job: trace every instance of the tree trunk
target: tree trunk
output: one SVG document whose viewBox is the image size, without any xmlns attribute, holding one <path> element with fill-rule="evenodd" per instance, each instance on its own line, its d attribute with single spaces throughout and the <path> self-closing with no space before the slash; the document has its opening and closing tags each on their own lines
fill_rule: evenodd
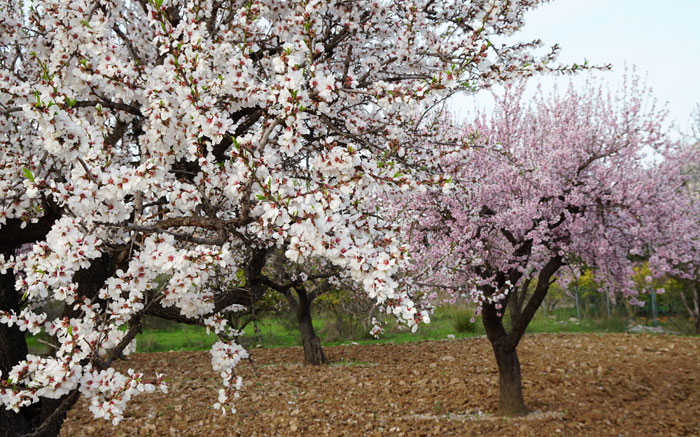
<svg viewBox="0 0 700 437">
<path fill-rule="evenodd" d="M 18 437 L 22 436 L 43 437 L 54 437 L 59 435 L 63 423 L 67 412 L 77 399 L 66 399 L 71 395 L 67 395 L 59 399 L 40 398 L 39 402 L 23 408 L 17 413 L 0 406 L 0 437 Z M 27 358 L 28 350 L 24 334 L 15 327 L 9 328 L 5 325 L 0 325 L 0 368 L 3 379 L 7 378 L 9 372 L 14 365 Z M 7 288 L 10 281 L 7 276 L 14 276 L 8 270 L 8 274 L 0 276 L 0 309 L 5 310 L 13 309 L 18 313 L 19 303 L 18 295 L 14 289 L 14 280 L 12 280 L 12 288 Z M 52 417 L 51 423 L 45 423 L 48 417 Z M 56 410 L 65 402 L 60 412 Z"/>
<path fill-rule="evenodd" d="M 26 358 L 28 350 L 24 334 L 15 325 L 11 328 L 4 324 L 0 324 L 0 370 L 3 374 L 0 378 L 7 379 L 8 374 L 14 365 Z M 22 409 L 17 414 L 0 406 L 0 437 L 13 437 L 22 435 L 30 431 L 32 427 L 31 418 L 36 416 L 36 406 Z M 8 269 L 6 273 L 0 276 L 0 311 L 8 311 L 12 310 L 18 313 L 20 306 L 20 297 L 15 289 L 15 279 L 13 271 Z M 14 247 L 0 246 L 0 252 L 6 258 L 14 254 Z"/>
<path fill-rule="evenodd" d="M 23 408 L 17 413 L 0 406 L 0 437 L 16 437 L 28 435 L 39 437 L 53 437 L 59 434 L 62 423 L 65 418 L 65 413 L 54 422 L 37 433 L 37 429 L 45 419 L 53 413 L 62 400 L 41 398 L 39 402 Z M 0 323 L 0 371 L 2 371 L 2 379 L 6 379 L 11 369 L 18 363 L 26 358 L 28 351 L 25 334 L 14 326 L 10 328 Z M 13 310 L 18 314 L 20 307 L 20 297 L 15 288 L 15 280 L 14 273 L 9 269 L 4 275 L 0 275 L 0 310 L 5 311 Z M 4 246 L 0 250 L 6 258 L 13 254 L 14 249 Z"/>
<path fill-rule="evenodd" d="M 696 281 L 693 291 L 694 312 L 691 311 L 691 315 L 694 316 L 695 324 L 695 333 L 700 335 L 700 282 Z M 682 290 L 681 293 L 682 295 Z"/>
<path fill-rule="evenodd" d="M 527 412 L 522 391 L 522 385 L 520 365 L 515 347 L 508 344 L 508 337 L 502 323 L 502 317 L 491 304 L 485 304 L 482 313 L 482 321 L 488 338 L 491 343 L 496 360 L 499 374 L 499 403 L 497 414 L 503 416 L 525 416 Z"/>
<path fill-rule="evenodd" d="M 0 239 L 3 243 L 0 247 L 0 252 L 7 258 L 14 254 L 15 249 L 26 243 L 31 243 L 43 239 L 61 214 L 61 210 L 51 202 L 43 204 L 45 215 L 36 222 L 27 224 L 18 219 L 7 220 L 0 231 Z M 32 432 L 36 433 L 36 429 L 55 409 L 60 400 L 50 400 L 42 398 L 38 403 L 21 409 L 19 414 L 0 406 L 0 437 L 10 437 L 23 436 Z M 0 325 L 0 370 L 3 378 L 7 378 L 8 373 L 15 364 L 25 359 L 28 352 L 25 335 L 15 327 L 9 328 L 5 325 Z M 15 277 L 13 271 L 9 270 L 4 274 L 0 275 L 0 311 L 13 310 L 18 313 L 21 303 L 20 296 L 15 289 Z M 60 430 L 61 421 L 54 427 L 46 427 L 44 431 L 36 435 L 43 437 L 56 436 Z"/>
<path fill-rule="evenodd" d="M 510 417 L 515 416 L 522 416 L 527 415 L 528 411 L 525 405 L 522 389 L 521 371 L 516 349 L 508 349 L 497 344 L 492 344 L 499 372 L 499 404 L 497 412 L 498 415 Z"/>
<path fill-rule="evenodd" d="M 299 300 L 296 310 L 297 319 L 299 326 L 304 353 L 304 360 L 306 364 L 317 365 L 328 364 L 328 360 L 323 351 L 320 340 L 316 334 L 312 324 L 311 309 L 311 305 L 312 301 L 303 287 L 297 287 L 296 290 Z"/>
<path fill-rule="evenodd" d="M 692 297 L 693 301 L 693 306 L 690 305 L 687 299 L 685 294 L 685 290 L 680 290 L 680 295 L 683 305 L 687 311 L 689 315 L 694 322 L 695 334 L 700 334 L 700 281 L 693 281 L 690 288 L 690 293 Z"/>
<path fill-rule="evenodd" d="M 537 278 L 537 285 L 524 307 L 516 308 L 517 317 L 512 319 L 510 332 L 506 332 L 503 323 L 502 309 L 497 309 L 493 303 L 484 303 L 482 310 L 482 321 L 488 338 L 492 346 L 495 356 L 499 373 L 499 406 L 496 414 L 503 416 L 525 416 L 528 411 L 525 405 L 522 389 L 521 369 L 516 349 L 536 311 L 542 305 L 550 286 L 550 280 L 562 264 L 562 258 L 558 255 L 549 259 L 540 271 Z M 509 304 L 510 296 L 506 296 L 505 301 L 500 302 L 504 307 Z M 487 289 L 485 293 L 488 297 L 495 291 Z"/>
<path fill-rule="evenodd" d="M 35 437 L 53 437 L 59 434 L 67 412 L 77 400 L 79 395 L 77 391 L 72 395 L 66 395 L 59 399 L 41 398 L 39 402 L 21 409 L 19 414 L 0 406 L 0 437 L 15 437 L 29 435 Z M 13 366 L 27 357 L 28 350 L 24 333 L 20 331 L 15 327 L 9 328 L 3 323 L 0 327 L 0 371 L 2 371 L 2 378 L 6 378 Z M 93 298 L 109 276 L 114 273 L 115 268 L 107 254 L 93 261 L 90 266 L 77 272 L 74 279 L 79 285 L 78 291 L 81 295 Z M 14 310 L 17 314 L 20 307 L 20 297 L 14 287 L 15 279 L 13 271 L 8 270 L 5 275 L 0 275 L 0 311 Z M 6 258 L 13 254 L 14 247 L 1 246 L 0 250 Z M 67 305 L 62 315 L 72 317 L 78 314 Z"/>
</svg>

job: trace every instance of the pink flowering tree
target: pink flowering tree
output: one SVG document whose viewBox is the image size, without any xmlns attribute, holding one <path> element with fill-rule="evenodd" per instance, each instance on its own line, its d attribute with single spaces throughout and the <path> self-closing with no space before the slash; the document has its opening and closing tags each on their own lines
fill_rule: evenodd
<svg viewBox="0 0 700 437">
<path fill-rule="evenodd" d="M 669 227 L 668 232 L 676 237 L 666 242 L 658 248 L 648 260 L 652 274 L 645 278 L 645 283 L 651 283 L 655 279 L 666 279 L 670 277 L 678 281 L 677 291 L 679 295 L 683 306 L 692 321 L 695 333 L 700 335 L 700 202 L 697 191 L 697 166 L 700 162 L 696 159 L 686 161 L 686 174 L 688 178 L 688 183 L 685 187 L 685 201 L 676 204 L 675 216 L 673 220 L 669 220 L 665 225 Z M 700 153 L 696 146 L 691 146 L 695 153 Z"/>
<path fill-rule="evenodd" d="M 476 305 L 496 357 L 500 384 L 499 414 L 522 415 L 527 412 L 522 392 L 520 365 L 516 349 L 525 331 L 563 265 L 579 263 L 593 268 L 608 294 L 620 294 L 635 303 L 636 288 L 633 280 L 635 259 L 658 256 L 665 258 L 678 247 L 679 234 L 690 223 L 677 212 L 686 208 L 684 164 L 698 157 L 670 139 L 664 124 L 665 111 L 656 109 L 647 89 L 630 79 L 626 87 L 614 94 L 591 85 L 579 92 L 572 88 L 563 93 L 525 99 L 522 86 L 508 88 L 503 95 L 496 97 L 496 107 L 491 115 L 482 114 L 462 127 L 436 117 L 433 126 L 441 134 L 430 133 L 424 144 L 443 151 L 441 170 L 452 175 L 451 183 L 408 198 L 405 203 L 406 237 L 411 242 L 416 282 L 428 286 L 440 286 L 468 296 Z M 508 307 L 512 322 L 509 330 L 504 326 L 503 317 Z M 452 144 L 468 143 L 472 147 L 454 152 Z"/>
<path fill-rule="evenodd" d="M 695 334 L 700 334 L 700 173 L 700 162 L 692 160 L 686 163 L 685 170 L 688 178 L 687 187 L 688 198 L 687 207 L 678 209 L 677 214 L 682 215 L 686 218 L 676 230 L 678 237 L 678 243 L 670 246 L 662 253 L 652 258 L 650 262 L 654 264 L 657 271 L 662 271 L 678 280 L 682 284 L 678 290 L 683 306 L 694 323 Z M 700 154 L 700 103 L 692 110 L 690 130 L 686 137 L 689 147 Z"/>
<path fill-rule="evenodd" d="M 114 372 L 111 362 L 131 350 L 145 312 L 204 325 L 221 338 L 212 348 L 212 363 L 224 383 L 216 408 L 231 409 L 241 383 L 233 368 L 248 353 L 234 341 L 237 333 L 226 324 L 226 315 L 262 295 L 261 273 L 267 248 L 278 247 L 293 263 L 316 256 L 343 270 L 370 295 L 412 326 L 425 318 L 394 278 L 409 258 L 396 224 L 377 214 L 376 200 L 392 190 L 416 187 L 410 166 L 425 155 L 412 152 L 405 131 L 420 126 L 421 114 L 453 93 L 487 87 L 492 83 L 559 68 L 550 66 L 557 49 L 536 58 L 531 52 L 540 42 L 493 45 L 492 37 L 511 34 L 523 25 L 523 14 L 539 1 L 378 1 L 180 0 L 30 1 L 19 7 L 13 0 L 0 0 L 0 225 L 2 292 L 0 323 L 1 347 L 22 344 L 0 362 L 0 426 L 12 434 L 50 435 L 58 432 L 64 413 L 82 395 L 96 416 L 118 423 L 130 397 L 164 387 L 161 376 Z M 235 275 L 243 268 L 251 279 L 246 288 L 217 293 L 206 284 L 216 276 Z M 54 348 L 49 357 L 27 355 L 24 332 L 50 334 Z M 40 307 L 48 301 L 65 303 L 64 315 L 50 321 Z M 22 243 L 33 243 L 31 250 L 20 254 L 17 250 Z M 42 414 L 29 412 L 41 405 Z"/>
</svg>

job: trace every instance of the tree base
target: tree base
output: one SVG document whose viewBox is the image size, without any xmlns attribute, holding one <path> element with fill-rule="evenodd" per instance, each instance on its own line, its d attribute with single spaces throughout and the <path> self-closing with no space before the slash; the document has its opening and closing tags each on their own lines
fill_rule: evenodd
<svg viewBox="0 0 700 437">
<path fill-rule="evenodd" d="M 495 415 L 502 417 L 522 417 L 527 415 L 530 411 L 524 405 L 506 405 L 508 406 L 499 405 L 498 409 L 496 410 Z"/>
<path fill-rule="evenodd" d="M 329 363 L 329 362 L 322 348 L 320 340 L 318 337 L 315 337 L 304 341 L 304 348 L 305 364 L 310 365 L 324 365 Z"/>
<path fill-rule="evenodd" d="M 521 372 L 519 360 L 515 349 L 505 350 L 495 345 L 494 350 L 499 372 L 499 405 L 496 414 L 505 417 L 518 417 L 527 415 L 528 411 L 525 405 L 522 389 Z"/>
</svg>

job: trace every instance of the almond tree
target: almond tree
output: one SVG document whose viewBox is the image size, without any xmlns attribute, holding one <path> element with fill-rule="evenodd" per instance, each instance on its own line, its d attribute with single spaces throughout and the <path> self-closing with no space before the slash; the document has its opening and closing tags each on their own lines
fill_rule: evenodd
<svg viewBox="0 0 700 437">
<path fill-rule="evenodd" d="M 397 188 L 410 189 L 417 185 L 407 165 L 425 156 L 411 153 L 405 129 L 420 127 L 421 114 L 453 93 L 486 87 L 493 83 L 550 69 L 557 48 L 539 58 L 530 53 L 540 42 L 493 45 L 492 37 L 511 34 L 523 25 L 523 14 L 539 1 L 404 1 L 154 0 L 44 0 L 28 1 L 0 0 L 0 231 L 3 248 L 2 271 L 13 275 L 3 282 L 2 335 L 49 332 L 56 348 L 51 356 L 14 358 L 0 369 L 0 403 L 19 414 L 1 422 L 9 434 L 47 435 L 58 431 L 64 413 L 80 395 L 87 397 L 94 415 L 118 423 L 130 397 L 163 386 L 159 375 L 149 382 L 138 372 L 119 373 L 111 367 L 113 360 L 132 349 L 144 312 L 206 325 L 221 337 L 212 350 L 212 363 L 224 382 L 216 408 L 230 409 L 241 383 L 233 368 L 246 354 L 225 322 L 227 313 L 261 295 L 260 276 L 264 249 L 278 246 L 292 262 L 316 256 L 343 270 L 380 303 L 388 304 L 411 326 L 425 318 L 393 276 L 407 261 L 408 248 L 400 242 L 397 226 L 377 213 L 376 199 Z M 246 290 L 230 290 L 221 297 L 204 285 L 214 275 L 233 275 L 242 268 L 253 278 Z M 27 407 L 55 398 L 60 404 L 37 422 L 14 426 Z M 64 302 L 71 311 L 51 321 L 38 308 L 48 300 Z M 108 264 L 106 278 L 79 279 L 100 260 Z M 13 248 L 20 242 L 35 242 L 31 251 L 20 255 Z M 28 236 L 35 224 L 41 228 L 39 234 Z M 439 176 L 425 183 L 441 183 Z"/>
<path fill-rule="evenodd" d="M 686 197 L 685 202 L 676 204 L 675 219 L 664 224 L 669 228 L 668 230 L 675 238 L 665 242 L 657 249 L 649 259 L 649 264 L 652 269 L 652 275 L 646 276 L 646 282 L 651 283 L 653 279 L 657 278 L 661 279 L 670 277 L 680 282 L 678 291 L 683 306 L 693 323 L 693 327 L 696 334 L 700 334 L 700 201 L 697 197 L 697 192 L 694 186 L 697 180 L 691 172 L 690 177 L 690 184 L 685 187 Z M 695 162 L 697 167 L 698 160 L 685 162 Z M 697 154 L 697 146 L 693 147 Z"/>
<path fill-rule="evenodd" d="M 273 253 L 261 282 L 274 291 L 282 295 L 295 315 L 297 321 L 303 349 L 305 363 L 315 365 L 328 364 L 328 360 L 322 348 L 321 342 L 313 327 L 311 310 L 314 300 L 327 291 L 329 286 L 328 280 L 339 275 L 340 271 L 333 267 L 321 262 L 310 260 L 302 265 L 293 265 L 278 253 Z"/>
<path fill-rule="evenodd" d="M 678 222 L 682 227 L 677 228 L 675 232 L 678 237 L 678 241 L 671 245 L 661 254 L 654 257 L 650 260 L 655 266 L 657 271 L 662 271 L 680 281 L 681 285 L 678 290 L 683 306 L 694 324 L 695 333 L 700 335 L 700 207 L 700 161 L 690 161 L 686 163 L 685 170 L 688 179 L 687 183 L 688 203 L 686 207 L 678 210 L 676 214 L 683 215 L 686 219 Z M 689 147 L 700 153 L 700 104 L 697 104 L 691 114 L 691 123 L 690 130 L 685 139 Z"/>
<path fill-rule="evenodd" d="M 633 278 L 635 258 L 666 255 L 678 245 L 679 232 L 687 228 L 686 216 L 678 213 L 687 207 L 682 169 L 687 162 L 698 157 L 670 139 L 664 126 L 665 111 L 656 109 L 648 90 L 631 79 L 623 90 L 613 94 L 591 84 L 581 92 L 569 87 L 566 93 L 525 99 L 522 86 L 509 88 L 497 99 L 493 115 L 480 115 L 460 128 L 439 118 L 434 123 L 442 132 L 441 137 L 431 134 L 425 143 L 446 152 L 441 167 L 454 178 L 443 190 L 431 189 L 405 201 L 406 232 L 415 253 L 417 282 L 430 286 L 442 285 L 469 296 L 476 304 L 497 362 L 500 384 L 499 415 L 524 415 L 527 411 L 522 393 L 520 364 L 515 350 L 563 264 L 577 262 L 594 268 L 607 293 L 620 294 L 638 304 Z M 472 146 L 457 153 L 448 153 L 452 144 L 462 141 Z M 503 317 L 508 305 L 512 323 L 508 331 L 504 325 Z"/>
<path fill-rule="evenodd" d="M 312 321 L 312 307 L 316 299 L 333 290 L 340 291 L 351 302 L 359 305 L 365 313 L 368 333 L 376 337 L 384 330 L 373 314 L 383 313 L 399 315 L 402 310 L 398 302 L 388 301 L 378 306 L 373 299 L 367 299 L 364 291 L 353 282 L 346 271 L 338 269 L 321 259 L 309 259 L 303 264 L 292 264 L 277 251 L 270 254 L 265 269 L 262 273 L 260 283 L 283 296 L 296 317 L 304 354 L 304 363 L 314 365 L 328 364 L 328 360 L 322 348 L 321 342 L 315 331 Z M 402 283 L 403 279 L 400 275 L 394 279 L 403 286 L 424 323 L 430 323 L 429 315 L 432 310 L 422 295 L 417 294 L 420 290 Z M 415 331 L 419 325 L 414 323 L 409 325 Z M 407 322 L 403 319 L 397 318 L 398 323 Z M 374 303 L 373 307 L 368 304 Z"/>
</svg>

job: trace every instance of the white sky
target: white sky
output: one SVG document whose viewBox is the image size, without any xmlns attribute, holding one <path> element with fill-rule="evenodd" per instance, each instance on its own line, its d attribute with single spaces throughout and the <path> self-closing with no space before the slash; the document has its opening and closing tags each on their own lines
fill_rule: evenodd
<svg viewBox="0 0 700 437">
<path fill-rule="evenodd" d="M 593 64 L 603 65 L 611 63 L 614 71 L 596 74 L 614 88 L 619 84 L 625 65 L 636 66 L 638 72 L 654 90 L 654 94 L 661 104 L 667 101 L 670 119 L 679 128 L 685 130 L 689 127 L 690 114 L 696 104 L 700 103 L 700 0 L 554 0 L 527 14 L 525 28 L 515 36 L 519 40 L 542 39 L 547 47 L 557 42 L 561 47 L 559 63 L 581 63 L 586 59 Z M 548 76 L 539 80 L 545 90 L 557 83 L 564 86 L 571 77 L 552 78 Z M 484 96 L 477 96 L 476 103 L 484 102 Z M 575 80 L 582 83 L 583 77 Z"/>
</svg>

